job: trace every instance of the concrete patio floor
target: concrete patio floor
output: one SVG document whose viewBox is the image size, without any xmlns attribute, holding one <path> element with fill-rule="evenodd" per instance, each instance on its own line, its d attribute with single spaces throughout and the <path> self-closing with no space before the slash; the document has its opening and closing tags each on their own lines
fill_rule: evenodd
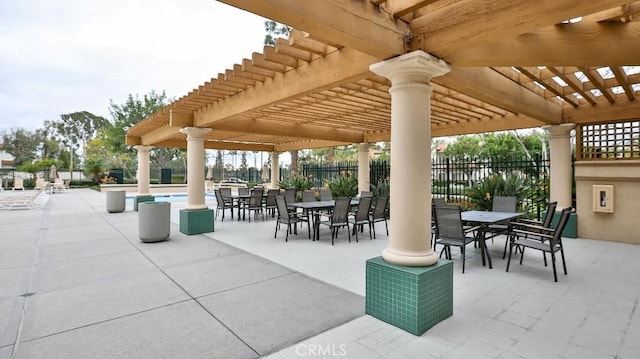
<svg viewBox="0 0 640 359">
<path fill-rule="evenodd" d="M 284 242 L 284 228 L 274 237 L 275 221 L 216 221 L 213 234 L 186 236 L 178 231 L 178 211 L 185 202 L 172 202 L 171 240 L 159 243 L 141 243 L 137 236 L 137 215 L 129 201 L 125 213 L 107 214 L 104 194 L 89 190 L 74 190 L 52 195 L 44 208 L 0 212 L 0 358 L 143 358 L 253 358 L 265 355 L 271 358 L 323 357 L 386 358 L 640 358 L 640 246 L 583 239 L 564 239 L 569 275 L 559 274 L 559 282 L 554 284 L 551 268 L 543 266 L 540 254 L 528 252 L 521 267 L 516 260 L 507 274 L 502 256 L 503 239 L 489 244 L 495 268 L 482 267 L 478 251 L 469 246 L 466 273 L 461 273 L 459 257 L 454 249 L 454 315 L 417 337 L 364 314 L 365 260 L 379 255 L 388 243 L 383 224 L 377 224 L 377 240 L 369 240 L 366 232 L 349 244 L 343 231 L 333 247 L 325 227 L 319 242 L 307 240 L 306 227 Z"/>
</svg>

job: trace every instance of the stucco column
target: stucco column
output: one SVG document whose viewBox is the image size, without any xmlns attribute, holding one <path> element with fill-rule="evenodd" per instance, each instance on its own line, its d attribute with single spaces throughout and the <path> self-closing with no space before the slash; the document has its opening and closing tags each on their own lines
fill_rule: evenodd
<svg viewBox="0 0 640 359">
<path fill-rule="evenodd" d="M 187 204 L 185 209 L 206 209 L 208 208 L 205 202 L 205 165 L 204 136 L 212 130 L 208 128 L 186 127 L 179 130 L 187 136 Z"/>
<path fill-rule="evenodd" d="M 151 149 L 154 148 L 151 146 L 137 145 L 133 147 L 137 150 L 138 167 L 137 168 L 138 189 L 137 191 L 139 196 L 144 196 L 150 194 L 150 158 L 149 154 Z"/>
<path fill-rule="evenodd" d="M 271 188 L 279 188 L 278 181 L 279 183 L 279 153 L 274 151 L 275 152 L 271 152 L 271 185 L 270 183 Z"/>
<path fill-rule="evenodd" d="M 444 62 L 422 51 L 414 52 L 371 65 L 369 70 L 391 80 L 392 86 L 389 91 L 391 95 L 391 151 L 390 202 L 391 223 L 389 245 L 383 252 L 382 256 L 389 263 L 404 266 L 429 266 L 437 263 L 438 257 L 432 250 L 430 241 L 431 201 L 431 159 L 430 152 L 431 134 L 430 97 L 432 90 L 430 83 L 431 78 L 442 75 L 450 71 L 450 67 Z"/>
<path fill-rule="evenodd" d="M 558 201 L 557 209 L 559 210 L 572 205 L 572 180 L 571 151 L 570 132 L 576 126 L 573 124 L 563 124 L 552 126 L 545 126 L 544 129 L 549 133 L 550 153 L 550 201 Z"/>
<path fill-rule="evenodd" d="M 369 154 L 369 143 L 359 143 L 358 146 L 359 153 L 358 162 L 358 193 L 362 193 L 362 191 L 370 191 L 370 177 Z"/>
</svg>

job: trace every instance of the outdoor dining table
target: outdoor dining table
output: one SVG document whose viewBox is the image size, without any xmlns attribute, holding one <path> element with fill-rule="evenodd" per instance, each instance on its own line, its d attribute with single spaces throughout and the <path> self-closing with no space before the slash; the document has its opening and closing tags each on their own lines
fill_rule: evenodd
<svg viewBox="0 0 640 359">
<path fill-rule="evenodd" d="M 240 221 L 241 219 L 241 209 L 243 210 L 242 213 L 242 220 L 244 220 L 245 218 L 244 206 L 241 206 L 241 203 L 246 202 L 250 199 L 251 195 L 249 194 L 232 194 L 231 196 L 227 195 L 222 196 L 224 200 L 230 199 L 233 201 L 237 202 L 238 206 L 238 221 Z"/>
<path fill-rule="evenodd" d="M 490 225 L 514 219 L 524 215 L 526 213 L 514 212 L 503 212 L 483 211 L 473 210 L 471 211 L 465 211 L 461 213 L 461 220 L 467 224 L 478 225 L 480 226 L 479 232 L 477 236 L 480 245 L 483 267 L 485 264 L 485 254 L 490 270 L 492 267 L 492 263 L 491 258 L 486 246 L 485 237 L 485 229 Z"/>
<path fill-rule="evenodd" d="M 327 210 L 335 208 L 335 200 L 326 200 L 324 201 L 317 201 L 301 202 L 287 203 L 287 206 L 293 208 L 300 208 L 306 211 L 313 213 L 313 241 L 319 240 L 319 232 L 320 212 L 323 210 Z M 351 206 L 357 206 L 359 203 L 359 198 L 352 198 L 351 203 L 350 201 Z"/>
</svg>

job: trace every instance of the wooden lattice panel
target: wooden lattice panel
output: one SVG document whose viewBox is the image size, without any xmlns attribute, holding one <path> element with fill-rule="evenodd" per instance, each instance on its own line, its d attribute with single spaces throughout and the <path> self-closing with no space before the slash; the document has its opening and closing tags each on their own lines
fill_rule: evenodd
<svg viewBox="0 0 640 359">
<path fill-rule="evenodd" d="M 578 127 L 579 152 L 576 157 L 581 160 L 624 159 L 636 159 L 640 158 L 640 120 L 630 121 L 610 123 L 590 124 L 582 125 Z"/>
</svg>

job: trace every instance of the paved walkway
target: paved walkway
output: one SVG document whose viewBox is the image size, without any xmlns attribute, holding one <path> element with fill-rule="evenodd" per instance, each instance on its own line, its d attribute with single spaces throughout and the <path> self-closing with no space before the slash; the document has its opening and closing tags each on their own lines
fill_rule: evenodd
<svg viewBox="0 0 640 359">
<path fill-rule="evenodd" d="M 0 212 L 0 358 L 82 358 L 86 357 L 223 358 L 268 356 L 274 358 L 321 357 L 388 358 L 640 358 L 640 246 L 583 239 L 565 239 L 569 276 L 560 275 L 558 284 L 553 282 L 551 269 L 543 266 L 540 254 L 528 253 L 522 266 L 515 263 L 509 273 L 504 272 L 506 262 L 501 259 L 503 240 L 489 245 L 495 265 L 492 270 L 482 266 L 477 251 L 469 248 L 466 273 L 462 275 L 454 252 L 454 316 L 418 337 L 362 314 L 364 289 L 364 262 L 380 254 L 388 242 L 382 225 L 377 227 L 378 240 L 363 239 L 358 243 L 339 240 L 332 247 L 326 229 L 319 243 L 307 240 L 304 230 L 284 243 L 284 229 L 273 239 L 275 221 L 217 221 L 215 233 L 185 237 L 177 229 L 178 210 L 184 203 L 173 203 L 171 241 L 152 244 L 141 243 L 137 237 L 137 216 L 129 202 L 126 213 L 107 214 L 104 195 L 90 190 L 75 190 L 51 196 L 45 209 Z"/>
</svg>

